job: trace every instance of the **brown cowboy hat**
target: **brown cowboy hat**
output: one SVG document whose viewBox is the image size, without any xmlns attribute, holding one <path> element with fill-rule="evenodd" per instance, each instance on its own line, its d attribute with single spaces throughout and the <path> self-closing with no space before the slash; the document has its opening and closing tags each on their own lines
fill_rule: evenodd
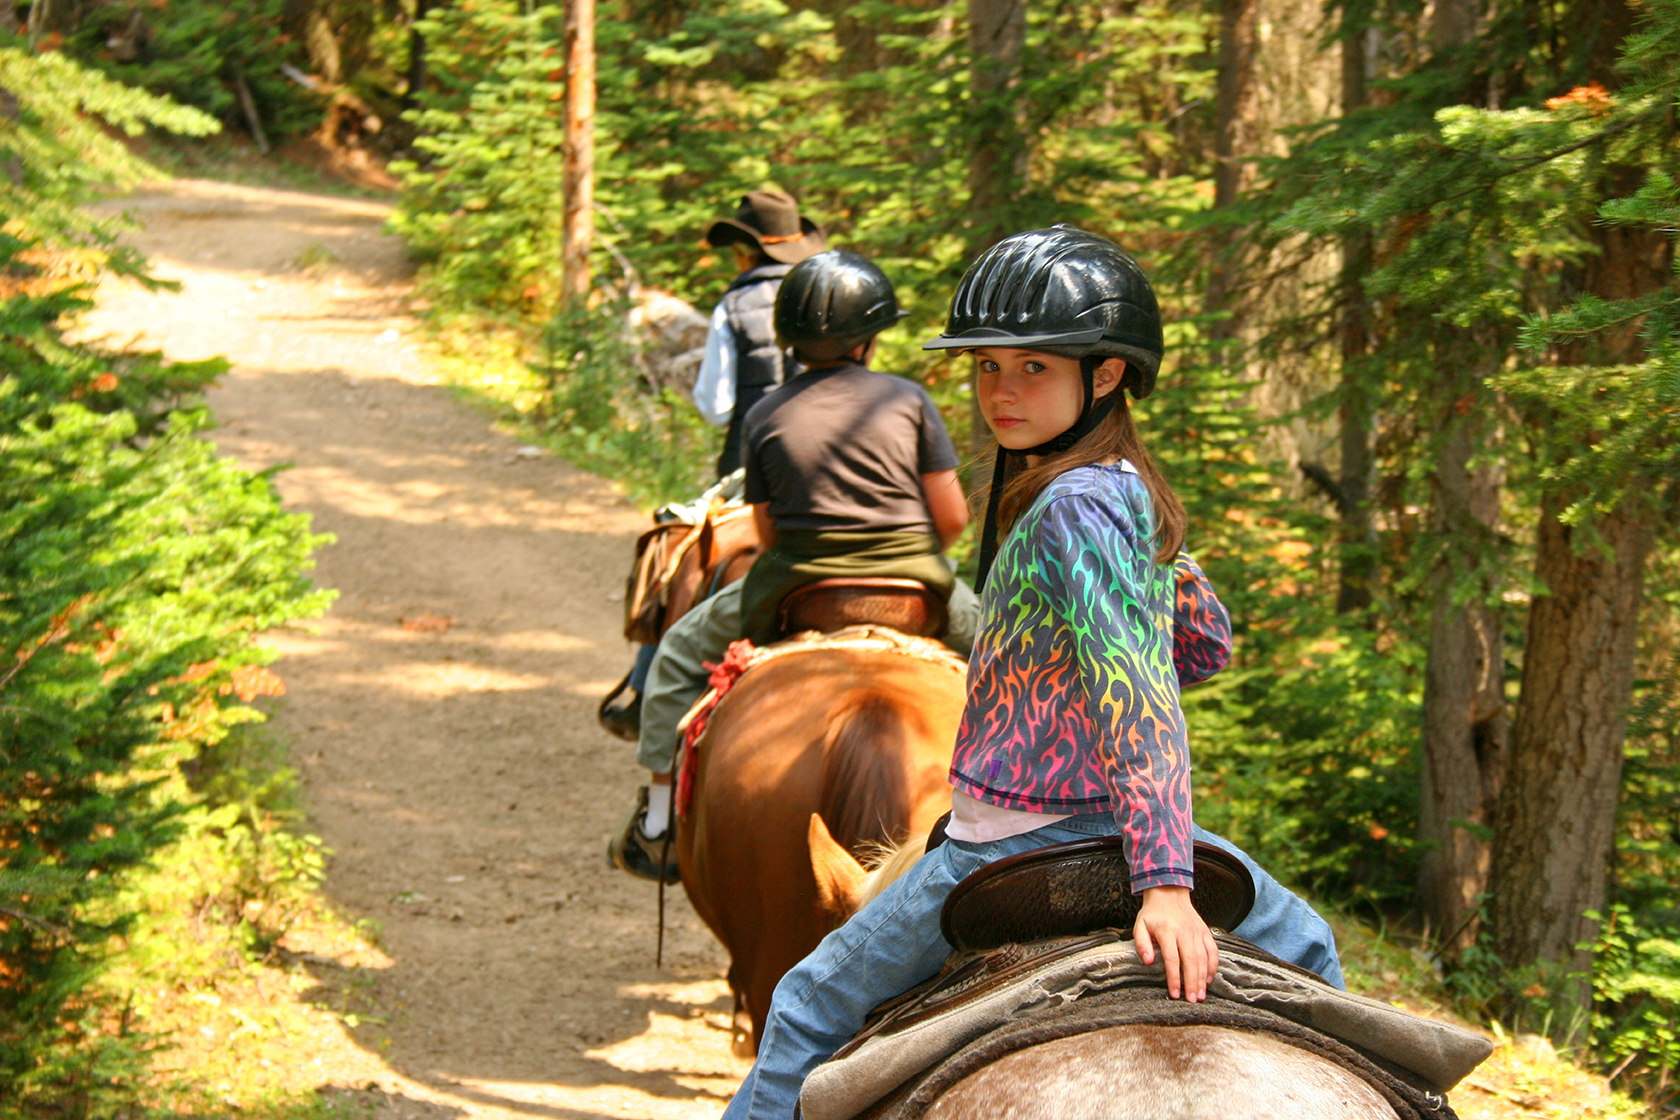
<svg viewBox="0 0 1680 1120">
<path fill-rule="evenodd" d="M 788 194 L 778 191 L 758 190 L 744 196 L 734 218 L 720 219 L 712 224 L 706 233 L 705 242 L 715 248 L 739 242 L 752 244 L 771 259 L 788 264 L 797 263 L 827 248 L 826 238 L 820 226 L 799 214 L 796 201 Z"/>
</svg>

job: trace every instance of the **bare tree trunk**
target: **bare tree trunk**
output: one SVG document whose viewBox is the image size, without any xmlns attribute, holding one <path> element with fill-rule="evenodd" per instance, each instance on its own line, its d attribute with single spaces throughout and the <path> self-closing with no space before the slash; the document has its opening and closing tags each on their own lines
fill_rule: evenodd
<svg viewBox="0 0 1680 1120">
<path fill-rule="evenodd" d="M 1542 589 L 1530 606 L 1521 690 L 1512 731 L 1511 764 L 1501 799 L 1490 875 L 1493 948 L 1507 968 L 1585 972 L 1591 955 L 1575 948 L 1594 931 L 1582 912 L 1604 906 L 1613 846 L 1625 737 L 1635 664 L 1644 564 L 1654 539 L 1650 519 L 1633 504 L 1650 498 L 1662 480 L 1654 478 L 1646 488 L 1630 487 L 1624 504 L 1595 519 L 1589 531 L 1560 522 L 1573 494 L 1547 493 L 1542 501 L 1535 562 L 1535 579 Z M 1572 280 L 1575 290 L 1610 300 L 1639 297 L 1666 286 L 1671 275 L 1670 242 L 1662 232 L 1593 226 L 1589 233 L 1599 252 L 1587 255 Z M 1630 320 L 1558 355 L 1563 365 L 1631 363 L 1646 357 L 1638 320 Z M 1547 994 L 1553 1005 L 1567 1012 L 1591 1008 L 1591 984 L 1569 979 Z M 1642 182 L 1643 172 L 1623 165 L 1606 171 L 1599 197 L 1625 197 Z M 1625 4 L 1602 4 L 1605 25 L 1627 24 Z"/>
<path fill-rule="evenodd" d="M 1011 232 L 1009 210 L 1024 181 L 1029 153 L 1020 116 L 1008 93 L 1018 81 L 1021 49 L 1025 43 L 1027 0 L 970 0 L 968 7 L 970 58 L 970 125 L 973 144 L 968 177 L 970 192 L 967 245 L 969 261 Z M 971 398 L 971 444 L 976 454 L 990 445 L 977 394 Z"/>
<path fill-rule="evenodd" d="M 1619 794 L 1627 716 L 1631 695 L 1644 562 L 1653 541 L 1650 527 L 1619 509 L 1594 523 L 1599 542 L 1560 521 L 1567 499 L 1554 493 L 1542 503 L 1535 572 L 1545 589 L 1530 606 L 1521 697 L 1512 731 L 1511 766 L 1501 803 L 1491 861 L 1493 949 L 1509 969 L 1541 964 L 1560 966 L 1557 976 L 1590 968 L 1590 954 L 1575 948 L 1595 931 L 1583 912 L 1604 906 Z M 1561 1006 L 1590 1006 L 1590 986 L 1578 980 L 1548 994 Z"/>
<path fill-rule="evenodd" d="M 593 237 L 593 142 L 595 99 L 594 0 L 572 0 L 567 30 L 567 78 L 564 153 L 564 216 L 561 294 L 563 301 L 586 298 L 591 286 L 590 253 Z"/>
<path fill-rule="evenodd" d="M 1324 119 L 1336 112 L 1334 65 L 1317 46 L 1324 14 L 1318 0 L 1220 0 L 1215 115 L 1215 207 L 1228 206 L 1258 188 L 1261 160 L 1287 154 L 1289 127 Z M 1302 405 L 1327 391 L 1333 354 L 1325 347 L 1283 354 L 1267 351 L 1273 324 L 1294 314 L 1296 308 L 1333 277 L 1334 253 L 1320 251 L 1306 255 L 1301 241 L 1263 250 L 1250 238 L 1239 235 L 1218 246 L 1211 262 L 1204 309 L 1225 316 L 1209 325 L 1208 338 L 1222 345 L 1215 361 L 1240 370 L 1252 386 L 1249 402 L 1263 415 L 1295 414 L 1299 419 L 1269 428 L 1266 454 L 1302 466 L 1305 473 L 1339 501 L 1333 477 L 1314 461 L 1325 455 L 1329 432 L 1319 420 L 1304 418 Z"/>
<path fill-rule="evenodd" d="M 1019 114 L 1008 93 L 1018 82 L 1021 50 L 1025 41 L 1027 0 L 969 0 L 969 43 L 971 55 L 970 101 L 974 142 L 968 180 L 970 190 L 969 247 L 972 255 L 984 250 L 1008 232 L 1007 208 L 1019 191 L 1026 172 L 1027 147 Z"/>
<path fill-rule="evenodd" d="M 418 99 L 427 82 L 426 46 L 424 36 L 415 25 L 410 30 L 407 87 L 404 102 L 406 108 L 415 108 L 418 104 Z M 430 0 L 415 0 L 415 24 L 425 17 L 432 5 Z"/>
<path fill-rule="evenodd" d="M 1475 405 L 1481 390 L 1466 372 L 1444 387 L 1441 419 L 1444 435 L 1432 476 L 1434 533 L 1444 546 L 1432 576 L 1434 595 L 1423 698 L 1422 774 L 1418 836 L 1424 850 L 1417 883 L 1420 902 L 1444 953 L 1451 960 L 1477 940 L 1479 902 L 1485 890 L 1491 857 L 1489 843 L 1508 761 L 1508 726 L 1503 688 L 1504 664 L 1501 615 L 1487 603 L 1494 591 L 1501 478 L 1493 465 L 1470 466 L 1474 452 L 1487 436 L 1485 410 Z"/>
<path fill-rule="evenodd" d="M 1340 499 L 1338 612 L 1347 613 L 1365 612 L 1373 602 L 1371 587 L 1375 566 L 1373 523 L 1369 503 L 1369 481 L 1373 466 L 1371 444 L 1374 415 L 1371 389 L 1363 363 L 1370 346 L 1369 305 L 1361 285 L 1372 264 L 1372 237 L 1367 230 L 1343 238 L 1339 286 L 1343 312 L 1338 330 L 1341 367 L 1341 398 L 1338 408 L 1340 456 L 1339 486 Z M 1341 44 L 1341 107 L 1344 117 L 1366 106 L 1368 61 L 1363 21 L 1344 7 L 1343 21 L 1353 20 Z"/>
<path fill-rule="evenodd" d="M 1432 478 L 1433 532 L 1444 548 L 1432 576 L 1434 597 L 1425 677 L 1419 836 L 1423 851 L 1418 880 L 1418 898 L 1444 957 L 1455 962 L 1480 933 L 1479 904 L 1487 888 L 1493 828 L 1509 760 L 1509 727 L 1503 688 L 1503 633 L 1501 611 L 1488 603 L 1494 598 L 1501 474 L 1496 464 L 1470 465 L 1475 452 L 1488 436 L 1486 393 L 1471 370 L 1483 362 L 1473 338 L 1463 334 L 1444 345 L 1438 363 L 1444 376 L 1435 426 L 1442 437 Z M 1430 48 L 1437 56 L 1460 48 L 1475 36 L 1478 6 L 1476 0 L 1436 0 L 1430 25 Z"/>
<path fill-rule="evenodd" d="M 269 154 L 270 146 L 263 128 L 257 107 L 246 79 L 241 75 L 236 76 L 235 83 L 241 106 L 245 115 L 250 132 L 260 154 Z"/>
<path fill-rule="evenodd" d="M 27 21 L 27 30 L 29 43 L 31 47 L 35 46 L 52 16 L 51 0 L 31 0 Z"/>
<path fill-rule="evenodd" d="M 1217 67 L 1215 207 L 1232 204 L 1249 184 L 1255 145 L 1251 135 L 1255 49 L 1256 0 L 1219 0 L 1220 24 Z M 1217 276 L 1214 287 L 1222 287 Z"/>
<path fill-rule="evenodd" d="M 1252 122 L 1255 45 L 1254 36 L 1258 0 L 1219 0 L 1220 21 L 1217 66 L 1215 138 L 1215 209 L 1231 206 L 1252 183 L 1254 166 L 1252 137 L 1246 125 Z M 1226 236 L 1215 246 L 1203 308 L 1209 313 L 1224 313 L 1225 317 L 1212 321 L 1207 328 L 1210 339 L 1223 343 L 1242 338 L 1244 324 L 1237 294 L 1244 277 L 1254 263 L 1252 253 L 1246 251 L 1247 239 Z"/>
</svg>

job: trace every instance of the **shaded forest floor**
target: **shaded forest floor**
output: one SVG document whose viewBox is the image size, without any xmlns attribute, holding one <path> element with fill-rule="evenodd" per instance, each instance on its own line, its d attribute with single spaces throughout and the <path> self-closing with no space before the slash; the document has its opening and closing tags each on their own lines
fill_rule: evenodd
<svg viewBox="0 0 1680 1120">
<path fill-rule="evenodd" d="M 214 1087 L 229 1109 L 285 1111 L 300 1098 L 379 1117 L 715 1117 L 747 1067 L 730 1056 L 723 954 L 677 892 L 672 895 L 665 969 L 653 968 L 654 888 L 606 869 L 603 848 L 630 808 L 638 776 L 628 749 L 595 728 L 592 708 L 628 664 L 617 597 L 642 517 L 605 483 L 521 443 L 450 394 L 406 310 L 410 280 L 401 245 L 383 232 L 384 202 L 186 179 L 123 201 L 145 225 L 132 239 L 183 292 L 171 296 L 113 284 L 88 322 L 89 332 L 163 349 L 176 359 L 228 355 L 234 370 L 212 397 L 220 449 L 254 469 L 289 464 L 276 480 L 289 507 L 308 511 L 338 542 L 321 552 L 318 579 L 341 596 L 318 632 L 274 634 L 288 691 L 272 725 L 302 775 L 310 826 L 333 850 L 322 905 L 295 926 L 264 966 L 227 973 L 194 991 L 159 992 L 153 1024 L 175 1028 L 179 1045 L 159 1060 Z M 1626 1115 L 1604 1084 L 1528 1040 L 1502 1047 L 1452 1101 L 1465 1120 Z M 1348 929 L 1349 958 L 1372 995 L 1428 1006 L 1386 949 Z"/>
</svg>

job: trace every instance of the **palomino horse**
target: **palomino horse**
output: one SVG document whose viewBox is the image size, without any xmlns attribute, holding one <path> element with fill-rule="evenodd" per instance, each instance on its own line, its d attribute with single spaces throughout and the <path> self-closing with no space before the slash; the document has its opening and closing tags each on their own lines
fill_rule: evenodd
<svg viewBox="0 0 1680 1120">
<path fill-rule="evenodd" d="M 728 978 L 735 1000 L 733 1047 L 741 1057 L 754 1054 L 776 982 L 851 912 L 851 899 L 833 890 L 834 877 L 814 875 L 811 851 L 838 850 L 849 860 L 927 832 L 950 805 L 946 773 L 964 695 L 963 663 L 933 643 L 878 630 L 858 639 L 844 633 L 770 658 L 750 671 L 718 702 L 697 745 L 690 805 L 679 805 L 675 844 L 684 887 L 696 910 L 731 955 Z"/>
</svg>

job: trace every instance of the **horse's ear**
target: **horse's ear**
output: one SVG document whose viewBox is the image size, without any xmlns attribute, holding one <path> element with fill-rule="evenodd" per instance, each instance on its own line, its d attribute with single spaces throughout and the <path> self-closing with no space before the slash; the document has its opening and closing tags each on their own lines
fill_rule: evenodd
<svg viewBox="0 0 1680 1120">
<path fill-rule="evenodd" d="M 860 892 L 867 873 L 860 863 L 844 848 L 834 840 L 820 814 L 812 812 L 808 828 L 808 845 L 820 901 L 823 909 L 842 921 L 848 918 L 858 909 Z"/>
</svg>

